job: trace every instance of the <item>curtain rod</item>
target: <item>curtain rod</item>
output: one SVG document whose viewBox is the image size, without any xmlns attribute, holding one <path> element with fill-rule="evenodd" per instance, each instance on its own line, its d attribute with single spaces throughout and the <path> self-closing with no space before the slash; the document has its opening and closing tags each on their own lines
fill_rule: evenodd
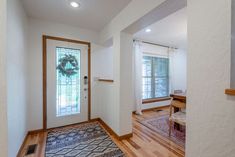
<svg viewBox="0 0 235 157">
<path fill-rule="evenodd" d="M 139 41 L 146 44 L 154 45 L 167 48 L 177 49 L 179 48 L 167 46 L 166 45 L 158 44 L 150 42 L 139 40 L 135 39 L 132 41 Z"/>
</svg>

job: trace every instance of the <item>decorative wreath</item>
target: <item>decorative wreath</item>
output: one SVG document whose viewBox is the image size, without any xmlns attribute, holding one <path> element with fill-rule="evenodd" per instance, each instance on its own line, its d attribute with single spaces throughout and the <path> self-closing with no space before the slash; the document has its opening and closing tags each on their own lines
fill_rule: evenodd
<svg viewBox="0 0 235 157">
<path fill-rule="evenodd" d="M 60 73 L 64 76 L 70 77 L 76 74 L 77 74 L 78 70 L 79 70 L 78 63 L 78 62 L 75 56 L 71 55 L 64 54 L 66 55 L 63 58 L 59 59 L 59 66 L 58 64 L 57 69 L 59 70 L 59 74 Z M 69 65 L 69 62 L 71 66 L 67 66 L 68 63 Z"/>
</svg>

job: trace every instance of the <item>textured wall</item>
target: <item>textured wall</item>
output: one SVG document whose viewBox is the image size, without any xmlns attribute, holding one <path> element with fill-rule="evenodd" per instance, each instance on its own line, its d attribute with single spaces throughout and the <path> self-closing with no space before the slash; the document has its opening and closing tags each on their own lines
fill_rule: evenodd
<svg viewBox="0 0 235 157">
<path fill-rule="evenodd" d="M 20 1 L 16 0 L 8 0 L 7 3 L 7 62 L 6 66 L 7 76 L 7 91 L 8 123 L 8 153 L 9 157 L 15 157 L 24 139 L 27 132 L 27 111 L 28 113 L 27 106 L 27 94 L 28 96 L 27 87 L 27 61 L 28 51 L 27 30 L 28 22 L 27 16 L 24 11 L 23 7 Z"/>
<path fill-rule="evenodd" d="M 111 38 L 117 33 L 119 33 L 138 20 L 152 10 L 158 6 L 166 0 L 150 0 L 146 1 L 140 0 L 132 0 L 121 12 L 108 23 L 100 33 L 100 36 L 101 42 L 107 42 L 105 41 Z"/>
<path fill-rule="evenodd" d="M 7 156 L 7 114 L 6 87 L 6 48 L 6 35 L 7 37 L 6 28 L 7 23 L 6 19 L 7 15 L 6 10 L 6 0 L 1 0 L 0 3 L 0 46 L 0 74 L 1 72 L 0 81 L 0 123 L 1 121 L 0 130 L 0 151 L 2 156 Z"/>
<path fill-rule="evenodd" d="M 187 54 L 186 50 L 180 49 L 178 49 L 174 51 L 176 52 L 171 53 L 170 56 L 171 60 L 170 61 L 170 74 L 171 88 L 171 92 L 178 89 L 185 91 L 187 88 Z"/>
<path fill-rule="evenodd" d="M 235 1 L 233 0 L 232 1 L 232 38 L 231 45 L 232 43 L 231 47 L 232 49 L 231 64 L 231 88 L 235 88 Z"/>
<path fill-rule="evenodd" d="M 224 89 L 230 86 L 230 54 L 231 6 L 231 0 L 188 0 L 188 50 L 188 80 L 187 85 L 188 89 L 187 94 L 187 133 L 186 156 L 189 157 L 235 157 L 235 97 L 231 97 L 224 94 Z"/>
</svg>

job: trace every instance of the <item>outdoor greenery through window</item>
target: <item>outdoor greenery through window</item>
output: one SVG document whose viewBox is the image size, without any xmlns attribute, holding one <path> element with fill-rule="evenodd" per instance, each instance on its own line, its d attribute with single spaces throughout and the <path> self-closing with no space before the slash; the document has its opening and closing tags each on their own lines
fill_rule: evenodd
<svg viewBox="0 0 235 157">
<path fill-rule="evenodd" d="M 142 82 L 143 85 L 142 90 L 143 90 L 142 94 L 142 98 L 145 99 L 157 98 L 169 96 L 169 60 L 168 58 L 164 58 L 149 56 L 144 56 L 143 59 L 143 66 L 142 77 L 143 75 Z"/>
<path fill-rule="evenodd" d="M 57 107 L 57 116 L 61 116 L 70 115 L 78 113 L 80 113 L 80 68 L 79 68 L 78 72 L 75 74 L 69 77 L 60 73 L 58 69 L 57 70 L 57 75 L 56 80 L 57 80 L 56 84 L 57 88 L 57 95 L 56 99 Z M 80 51 L 79 49 L 73 49 L 60 47 L 56 47 L 56 61 L 57 67 L 61 61 L 59 60 L 67 55 L 71 55 L 75 57 L 78 62 L 78 67 L 80 67 Z M 72 67 L 72 66 L 69 62 L 64 66 L 68 69 Z"/>
</svg>

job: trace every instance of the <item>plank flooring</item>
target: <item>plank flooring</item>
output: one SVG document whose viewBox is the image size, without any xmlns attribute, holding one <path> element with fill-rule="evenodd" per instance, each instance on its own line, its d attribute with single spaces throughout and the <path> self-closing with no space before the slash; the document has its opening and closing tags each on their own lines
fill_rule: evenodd
<svg viewBox="0 0 235 157">
<path fill-rule="evenodd" d="M 140 116 L 136 115 L 133 115 L 133 137 L 129 139 L 126 139 L 121 141 L 117 140 L 114 136 L 110 135 L 111 137 L 114 141 L 128 157 L 183 157 L 185 156 L 184 149 L 167 139 L 155 132 L 146 127 L 138 122 L 137 120 L 148 118 L 159 115 L 164 114 L 169 110 L 167 109 L 163 109 L 163 111 L 159 112 L 153 110 L 144 112 L 144 114 Z M 44 157 L 45 148 L 46 144 L 47 132 L 39 132 L 41 133 L 31 134 L 33 135 L 28 135 L 23 146 L 22 152 L 20 152 L 19 157 L 24 157 L 24 155 L 27 150 L 27 146 L 33 144 L 38 144 L 36 151 L 36 153 L 32 155 L 28 155 L 27 157 Z"/>
</svg>

